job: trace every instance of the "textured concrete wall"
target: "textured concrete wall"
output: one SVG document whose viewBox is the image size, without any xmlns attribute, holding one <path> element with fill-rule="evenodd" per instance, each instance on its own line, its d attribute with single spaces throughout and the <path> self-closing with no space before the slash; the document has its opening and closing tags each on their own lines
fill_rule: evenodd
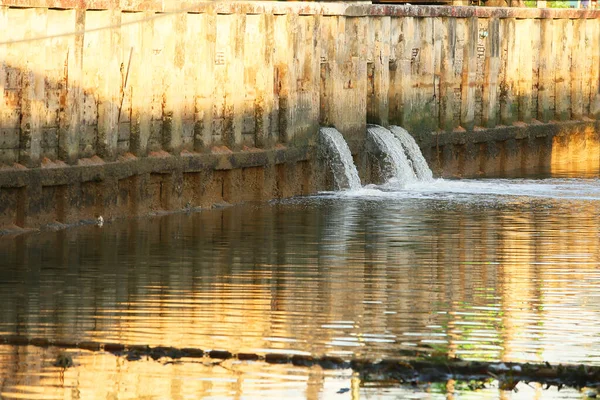
<svg viewBox="0 0 600 400">
<path fill-rule="evenodd" d="M 79 159 L 97 156 L 108 162 L 128 152 L 140 157 L 157 150 L 171 153 L 209 151 L 216 146 L 227 146 L 232 152 L 246 147 L 270 148 L 278 143 L 298 145 L 310 144 L 319 123 L 336 126 L 346 137 L 355 153 L 362 147 L 365 122 L 400 124 L 413 132 L 491 127 L 521 122 L 598 118 L 600 114 L 599 76 L 600 10 L 558 10 L 443 7 L 251 2 L 220 3 L 198 2 L 4 0 L 0 15 L 3 42 L 0 48 L 1 148 L 0 163 L 39 167 L 45 158 L 75 165 Z"/>
<path fill-rule="evenodd" d="M 554 122 L 547 124 L 537 122 L 532 124 L 518 123 L 509 126 L 499 125 L 493 128 L 460 132 L 440 132 L 435 135 L 426 134 L 416 135 L 423 153 L 435 175 L 445 177 L 470 177 L 510 175 L 517 176 L 535 173 L 569 172 L 571 176 L 597 174 L 600 169 L 600 120 L 588 120 L 586 121 L 574 121 Z"/>
<path fill-rule="evenodd" d="M 91 216 L 128 214 L 244 200 L 307 193 L 325 185 L 312 151 L 319 125 L 336 126 L 347 139 L 361 171 L 365 169 L 364 140 L 366 122 L 402 125 L 423 139 L 422 144 L 443 132 L 460 134 L 505 126 L 600 118 L 600 10 L 554 10 L 471 7 L 366 5 L 337 3 L 315 3 L 100 0 L 0 0 L 0 225 L 35 226 L 53 221 L 68 222 Z M 250 181 L 257 189 L 246 191 Z M 72 208 L 69 203 L 86 202 Z"/>
</svg>

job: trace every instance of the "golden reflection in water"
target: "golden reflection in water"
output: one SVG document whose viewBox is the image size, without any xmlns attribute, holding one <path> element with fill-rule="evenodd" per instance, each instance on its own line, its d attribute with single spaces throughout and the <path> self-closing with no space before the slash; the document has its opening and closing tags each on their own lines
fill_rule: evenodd
<svg viewBox="0 0 600 400">
<path fill-rule="evenodd" d="M 448 330 L 448 355 L 466 358 L 489 358 L 507 361 L 552 362 L 572 362 L 589 358 L 594 334 L 599 330 L 593 326 L 600 316 L 594 305 L 593 294 L 586 295 L 586 288 L 597 290 L 597 267 L 600 263 L 598 236 L 600 225 L 598 217 L 599 205 L 595 202 L 573 202 L 573 207 L 567 207 L 554 217 L 547 215 L 541 218 L 538 211 L 522 212 L 518 214 L 482 215 L 476 226 L 469 226 L 473 218 L 457 214 L 451 224 L 457 228 L 438 234 L 437 261 L 440 266 L 451 265 L 454 258 L 459 261 L 450 271 L 451 276 L 441 278 L 453 284 L 447 286 L 445 298 L 450 299 Z M 589 330 L 576 328 L 575 325 L 588 325 Z M 486 264 L 475 269 L 468 266 L 482 263 Z M 533 209 L 524 202 L 522 210 Z M 596 280 L 588 283 L 590 273 Z M 568 314 L 569 307 L 578 313 Z M 565 345 L 565 337 L 573 345 Z M 593 356 L 598 357 L 596 347 Z"/>
<path fill-rule="evenodd" d="M 71 351 L 76 366 L 65 370 L 51 366 L 57 351 L 28 347 L 11 349 L 16 353 L 9 356 L 0 355 L 1 365 L 12 365 L 12 371 L 0 370 L 0 395 L 4 399 L 155 399 L 222 398 L 283 398 L 300 397 L 314 400 L 325 394 L 332 395 L 343 386 L 352 384 L 353 392 L 357 390 L 355 379 L 347 373 L 339 373 L 337 377 L 323 372 L 320 367 L 292 369 L 288 366 L 227 361 L 214 366 L 214 360 L 189 360 L 178 363 L 147 361 L 130 362 L 106 353 L 93 353 L 82 351 Z M 5 345 L 0 351 L 7 349 Z"/>
<path fill-rule="evenodd" d="M 529 342 L 527 337 L 529 324 L 533 321 L 538 321 L 535 311 L 535 306 L 541 294 L 537 290 L 539 279 L 535 262 L 536 256 L 535 251 L 537 247 L 532 236 L 536 231 L 534 225 L 536 220 L 525 214 L 521 215 L 503 215 L 499 221 L 501 234 L 499 246 L 503 250 L 499 257 L 499 279 L 502 286 L 501 299 L 501 307 L 503 311 L 502 322 L 502 339 L 503 347 L 500 358 L 505 361 L 524 358 L 521 352 L 523 348 L 513 348 L 513 343 Z M 531 361 L 542 361 L 538 358 Z"/>
</svg>

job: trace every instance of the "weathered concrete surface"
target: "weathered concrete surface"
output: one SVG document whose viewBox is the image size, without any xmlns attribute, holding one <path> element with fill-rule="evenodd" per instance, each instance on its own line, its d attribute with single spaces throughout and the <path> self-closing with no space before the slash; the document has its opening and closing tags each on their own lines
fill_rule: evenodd
<svg viewBox="0 0 600 400">
<path fill-rule="evenodd" d="M 471 177 L 507 174 L 525 174 L 537 172 L 550 172 L 554 170 L 589 171 L 600 170 L 600 121 L 587 119 L 586 121 L 573 121 L 545 123 L 536 122 L 529 124 L 519 123 L 509 126 L 499 126 L 489 129 L 479 128 L 473 131 L 440 132 L 433 135 L 425 133 L 415 136 L 434 174 L 444 177 Z"/>
<path fill-rule="evenodd" d="M 55 222 L 66 223 L 101 215 L 109 217 L 309 193 L 328 185 L 314 148 L 319 125 L 335 126 L 347 139 L 364 182 L 368 181 L 369 165 L 363 148 L 366 123 L 402 125 L 418 137 L 440 175 L 482 173 L 513 167 L 512 154 L 520 153 L 523 165 L 550 164 L 566 157 L 581 159 L 598 147 L 588 145 L 598 130 L 596 122 L 600 117 L 600 10 L 575 10 L 475 7 L 374 5 L 350 3 L 168 1 L 164 0 L 0 0 L 0 222 L 0 226 L 34 227 Z M 584 145 L 565 146 L 563 136 L 581 137 L 580 129 L 586 129 Z M 454 152 L 441 143 L 461 142 L 466 152 Z M 470 160 L 476 148 L 489 157 L 476 162 Z M 435 159 L 430 156 L 435 139 Z"/>
<path fill-rule="evenodd" d="M 247 201 L 262 201 L 276 198 L 313 193 L 323 185 L 319 171 L 313 170 L 314 162 L 309 162 L 309 147 L 281 148 L 270 150 L 250 150 L 234 153 L 226 150 L 222 153 L 200 154 L 187 153 L 180 156 L 173 156 L 165 152 L 155 152 L 146 157 L 136 157 L 129 153 L 112 162 L 105 162 L 97 156 L 87 159 L 80 159 L 77 166 L 69 166 L 61 162 L 45 161 L 41 168 L 31 169 L 23 167 L 3 168 L 0 173 L 0 227 L 7 229 L 23 227 L 37 227 L 50 224 L 72 224 L 82 220 L 93 220 L 100 216 L 106 220 L 117 217 L 122 217 L 174 210 L 182 210 Z"/>
</svg>

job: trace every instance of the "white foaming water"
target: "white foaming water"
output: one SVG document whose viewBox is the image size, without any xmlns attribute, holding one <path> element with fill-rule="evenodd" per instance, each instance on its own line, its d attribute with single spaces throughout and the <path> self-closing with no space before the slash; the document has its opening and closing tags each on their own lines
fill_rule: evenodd
<svg viewBox="0 0 600 400">
<path fill-rule="evenodd" d="M 375 146 L 381 153 L 383 157 L 383 171 L 385 181 L 393 182 L 401 186 L 418 180 L 417 176 L 414 171 L 412 166 L 406 155 L 401 143 L 397 137 L 388 130 L 378 125 L 368 125 L 367 132 L 372 139 Z"/>
<path fill-rule="evenodd" d="M 474 180 L 468 179 L 456 180 L 436 179 L 426 182 L 413 182 L 401 188 L 391 184 L 375 185 L 368 185 L 360 190 L 344 194 L 343 197 L 352 197 L 369 199 L 424 199 L 476 203 L 483 204 L 509 202 L 517 198 L 596 201 L 600 201 L 600 179 L 577 179 L 573 178 L 559 179 L 553 178 L 551 179 L 490 179 Z"/>
<path fill-rule="evenodd" d="M 389 129 L 392 133 L 400 142 L 405 151 L 407 156 L 411 162 L 415 173 L 418 179 L 422 181 L 431 181 L 433 178 L 433 174 L 421 152 L 419 147 L 412 136 L 404 128 L 397 126 L 391 126 Z"/>
<path fill-rule="evenodd" d="M 508 202 L 518 199 L 523 199 L 527 202 L 537 199 L 546 199 L 564 201 L 600 201 L 600 179 L 558 178 L 534 179 L 463 179 L 459 180 L 433 179 L 432 174 L 413 138 L 402 127 L 392 126 L 389 130 L 376 125 L 368 125 L 368 134 L 372 142 L 383 157 L 388 181 L 381 185 L 369 185 L 362 187 L 348 147 L 340 132 L 333 128 L 320 128 L 328 160 L 334 172 L 337 189 L 352 189 L 343 192 L 331 193 L 327 196 L 346 198 L 358 198 L 378 200 L 421 199 L 480 204 L 492 204 Z"/>
<path fill-rule="evenodd" d="M 358 172 L 353 162 L 352 156 L 349 148 L 341 133 L 337 129 L 328 127 L 321 127 L 320 131 L 325 147 L 326 158 L 333 171 L 336 189 L 341 190 L 346 189 L 355 190 L 361 188 L 361 184 Z"/>
</svg>

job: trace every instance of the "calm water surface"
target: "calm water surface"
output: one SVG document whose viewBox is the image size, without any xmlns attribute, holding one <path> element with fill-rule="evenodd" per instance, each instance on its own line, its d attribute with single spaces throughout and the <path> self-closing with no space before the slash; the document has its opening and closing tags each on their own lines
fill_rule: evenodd
<svg viewBox="0 0 600 400">
<path fill-rule="evenodd" d="M 465 359 L 600 364 L 600 182 L 597 174 L 584 178 L 561 176 L 543 179 L 441 180 L 400 189 L 390 185 L 264 204 L 251 204 L 221 209 L 34 234 L 0 239 L 0 335 L 17 334 L 31 337 L 218 349 L 240 352 L 340 355 L 344 357 L 390 358 L 407 349 L 442 352 Z M 582 399 L 585 395 L 575 390 L 542 390 L 539 386 L 519 384 L 517 393 L 500 391 L 494 387 L 471 393 L 452 383 L 413 387 L 365 384 L 350 372 L 233 361 L 214 366 L 210 360 L 191 360 L 178 363 L 148 360 L 130 362 L 106 353 L 71 350 L 76 366 L 63 372 L 52 365 L 58 349 L 0 345 L 0 395 L 1 399 L 260 398 L 365 398 Z"/>
</svg>

